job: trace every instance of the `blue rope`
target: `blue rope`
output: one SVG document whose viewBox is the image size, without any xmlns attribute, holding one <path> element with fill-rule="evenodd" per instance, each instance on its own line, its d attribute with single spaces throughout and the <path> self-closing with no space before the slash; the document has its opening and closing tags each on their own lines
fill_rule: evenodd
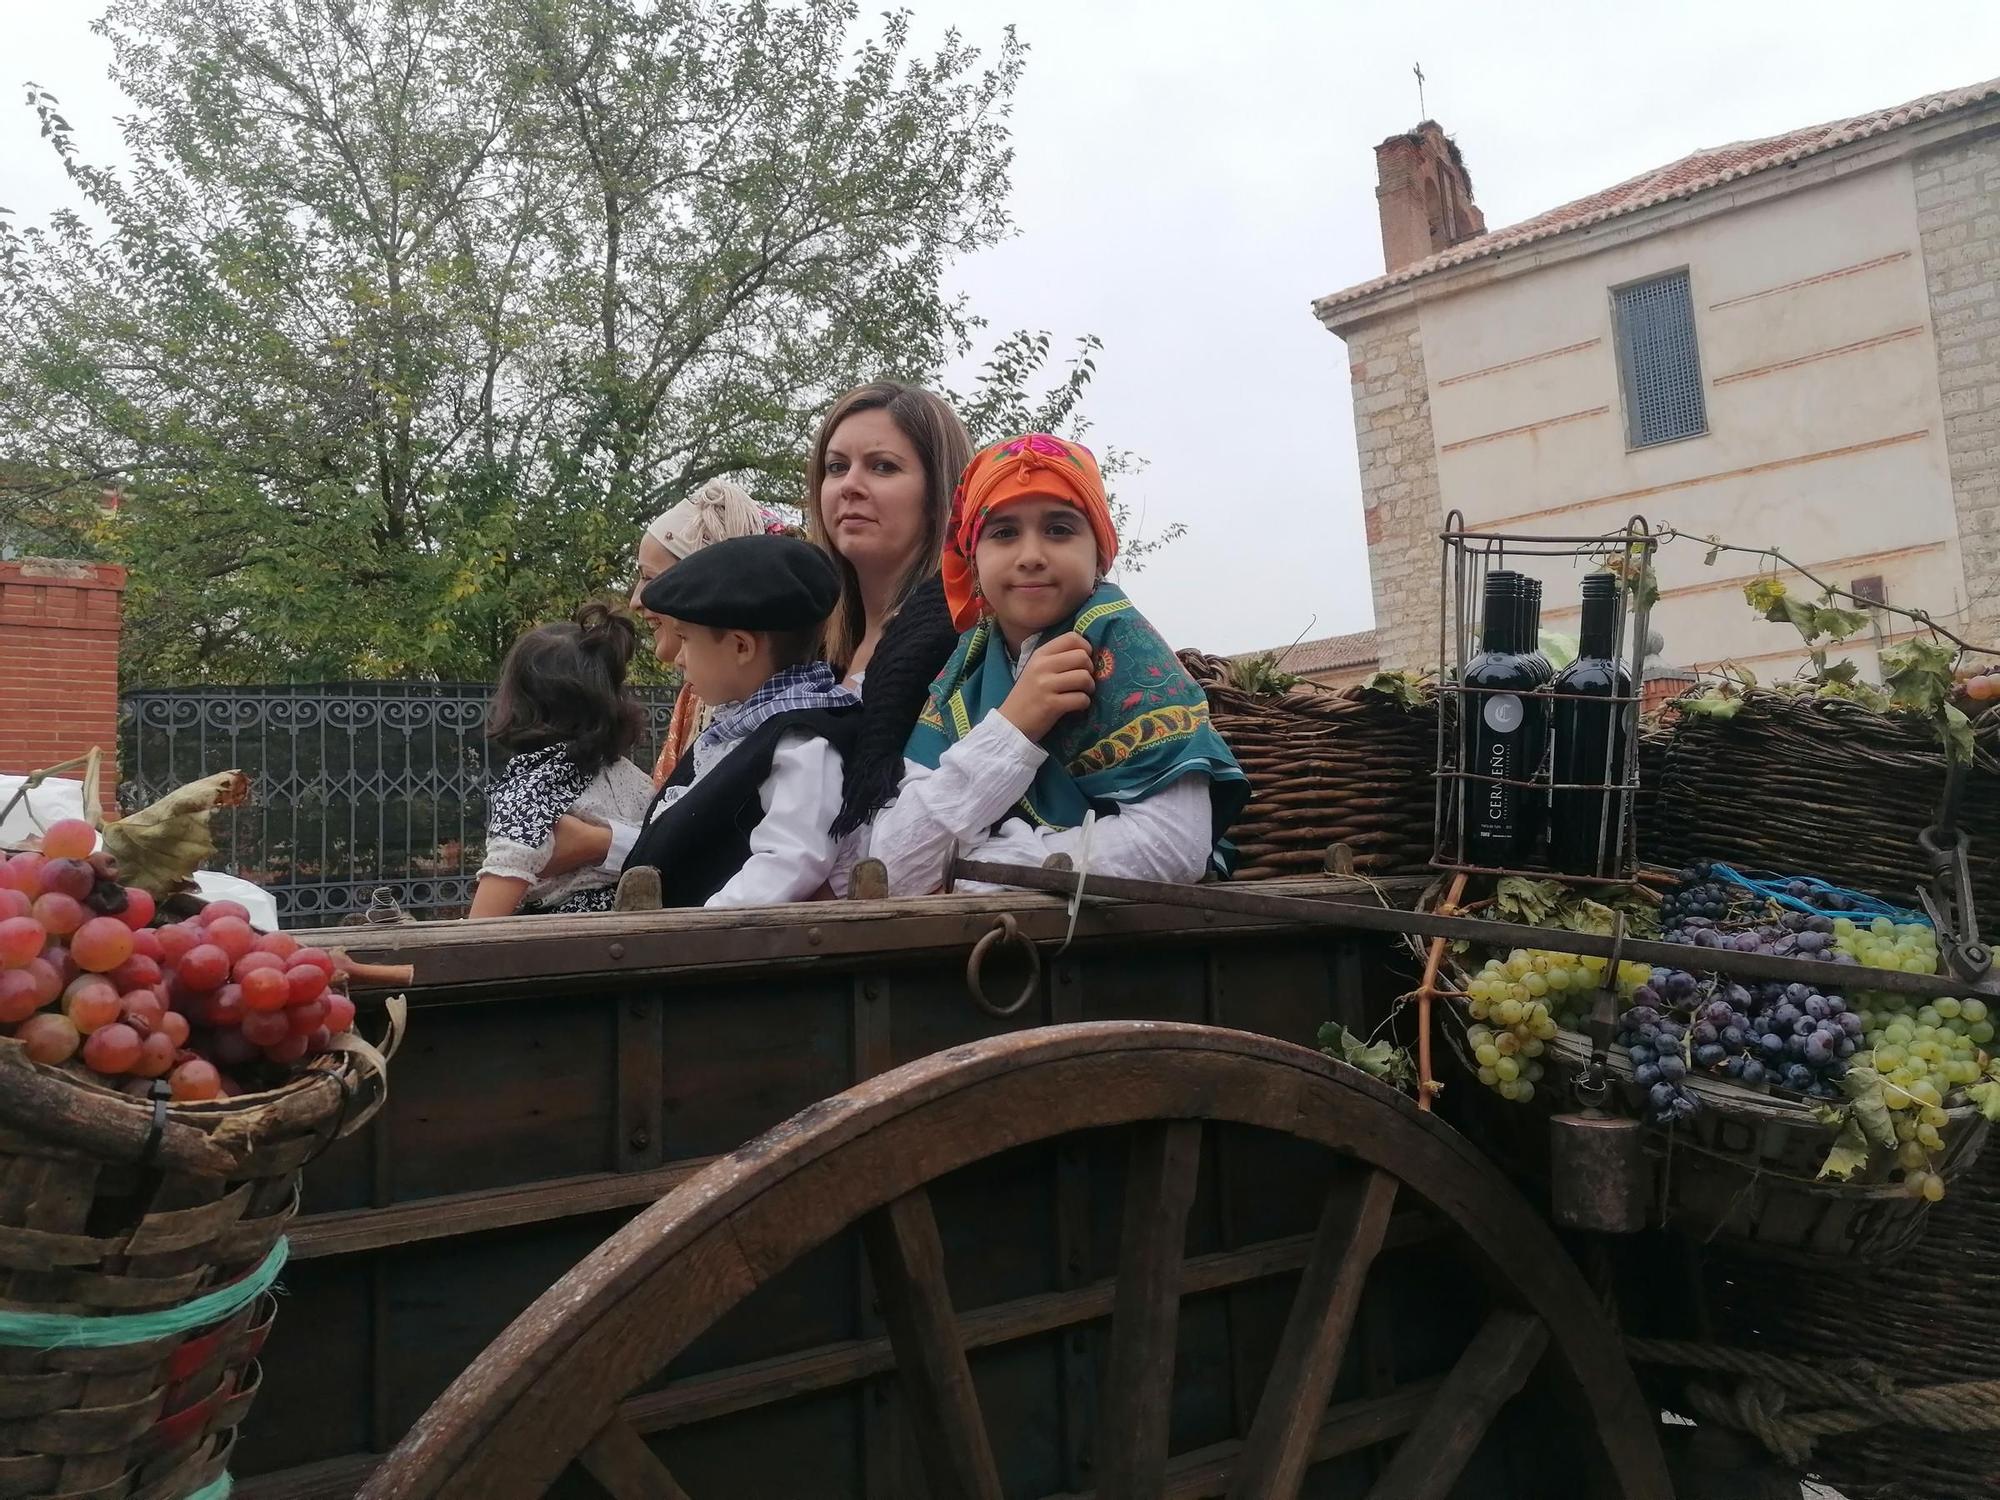
<svg viewBox="0 0 2000 1500">
<path fill-rule="evenodd" d="M 1897 906 L 1862 892 L 1837 886 L 1813 877 L 1801 876 L 1744 874 L 1719 861 L 1710 865 L 1714 875 L 1795 911 L 1832 918 L 1846 917 L 1864 926 L 1875 916 L 1885 916 L 1900 924 L 1932 925 L 1926 914 Z M 1823 907 L 1808 899 L 1799 899 L 1785 888 L 1795 883 L 1804 884 L 1814 895 L 1837 894 L 1848 904 L 1843 908 Z"/>
<path fill-rule="evenodd" d="M 106 1348 L 147 1342 L 220 1322 L 274 1285 L 289 1255 L 288 1237 L 280 1237 L 257 1270 L 243 1279 L 172 1308 L 138 1314 L 94 1316 L 42 1313 L 0 1312 L 0 1346 L 46 1349 L 61 1347 Z M 210 1487 L 189 1500 L 219 1500 L 229 1492 Z"/>
<path fill-rule="evenodd" d="M 219 1479 L 186 1497 L 186 1500 L 227 1500 L 233 1489 L 233 1479 L 226 1471 Z"/>
</svg>

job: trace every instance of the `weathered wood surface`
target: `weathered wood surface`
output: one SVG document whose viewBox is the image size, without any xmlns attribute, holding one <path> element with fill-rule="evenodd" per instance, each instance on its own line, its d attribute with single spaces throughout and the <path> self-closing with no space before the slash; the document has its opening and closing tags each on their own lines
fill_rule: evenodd
<svg viewBox="0 0 2000 1500">
<path fill-rule="evenodd" d="M 327 934 L 365 957 L 414 961 L 413 1023 L 385 1115 L 309 1168 L 284 1314 L 266 1351 L 267 1382 L 235 1463 L 243 1500 L 348 1500 L 384 1452 L 508 1321 L 633 1214 L 780 1119 L 899 1064 L 1049 1021 L 1121 1018 L 1208 1022 L 1308 1043 L 1328 1016 L 1370 1026 L 1412 979 L 1394 946 L 1330 930 L 1127 905 L 1084 911 L 1075 945 L 1046 968 L 1040 999 L 1006 1023 L 978 1014 L 964 993 L 964 953 L 1003 909 L 1051 952 L 1068 924 L 1059 900 L 1026 895 L 887 903 L 856 919 L 861 902 L 745 914 L 659 913 L 568 919 L 532 918 Z M 952 1305 L 1007 1495 L 1080 1494 L 1096 1490 L 1105 1324 L 1114 1304 L 1126 1147 L 1081 1136 L 959 1173 L 932 1192 Z M 814 1493 L 900 1498 L 923 1487 L 911 1412 L 857 1238 L 805 1257 L 676 1361 L 666 1383 L 606 1402 L 691 1496 L 789 1497 L 786 1463 L 801 1449 L 821 1455 Z M 1312 1241 L 1325 1174 L 1261 1135 L 1211 1131 L 1188 1224 L 1166 1494 L 1190 1494 L 1244 1443 Z M 1303 1424 L 1314 1463 L 1370 1446 L 1328 1447 L 1333 1415 L 1378 1397 L 1396 1412 L 1412 1374 L 1444 1376 L 1464 1346 L 1422 1282 L 1439 1220 L 1409 1202 L 1396 1213 L 1386 1245 L 1420 1261 L 1371 1280 L 1361 1326 L 1388 1329 L 1402 1369 L 1342 1377 L 1325 1425 Z M 1351 883 L 1310 881 L 1293 889 L 1372 902 Z"/>
<path fill-rule="evenodd" d="M 1580 1466 L 1594 1446 L 1626 1500 L 1669 1500 L 1651 1413 L 1581 1277 L 1547 1229 L 1469 1144 L 1391 1091 L 1303 1049 L 1240 1033 L 1186 1025 L 1097 1023 L 1005 1036 L 923 1058 L 801 1115 L 711 1167 L 614 1236 L 510 1327 L 428 1412 L 363 1493 L 370 1500 L 543 1495 L 587 1440 L 615 1417 L 619 1403 L 754 1292 L 865 1216 L 967 1167 L 1060 1135 L 1165 1120 L 1205 1120 L 1281 1133 L 1396 1178 L 1445 1215 L 1499 1285 L 1538 1321 L 1582 1409 L 1569 1414 Z M 1485 1375 L 1498 1387 L 1533 1363 L 1505 1313 L 1487 1323 L 1418 1425 L 1459 1439 L 1454 1405 Z M 1145 1149 L 1128 1203 L 1168 1202 L 1170 1190 L 1151 1190 Z M 1132 1462 L 1106 1463 L 1107 1448 L 1125 1435 L 1101 1432 L 1098 1463 L 1109 1472 L 1143 1472 Z"/>
</svg>

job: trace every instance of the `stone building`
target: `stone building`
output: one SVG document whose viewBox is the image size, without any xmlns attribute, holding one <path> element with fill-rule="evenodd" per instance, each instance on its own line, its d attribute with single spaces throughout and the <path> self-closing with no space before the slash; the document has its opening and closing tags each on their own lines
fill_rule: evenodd
<svg viewBox="0 0 2000 1500">
<path fill-rule="evenodd" d="M 1314 311 L 1348 346 L 1381 666 L 1429 666 L 1437 656 L 1438 530 L 1454 508 L 1473 530 L 1598 536 L 1637 515 L 1687 535 L 1782 550 L 1829 581 L 1907 607 L 1920 607 L 1978 637 L 2000 643 L 2000 78 L 1866 115 L 1700 152 L 1509 228 L 1486 232 L 1460 151 L 1431 121 L 1376 148 L 1386 274 L 1319 299 Z M 1796 631 L 1755 619 L 1740 594 L 1759 560 L 1726 553 L 1706 566 L 1706 545 L 1690 539 L 1662 549 L 1656 626 L 1668 660 L 1684 667 L 1743 661 L 1763 680 L 1788 673 L 1805 657 Z M 1543 566 L 1548 627 L 1573 633 L 1579 580 L 1570 563 Z M 1876 648 L 1907 635 L 1906 622 L 1878 611 L 1873 632 L 1843 648 L 1870 671 Z"/>
<path fill-rule="evenodd" d="M 1360 685 L 1379 671 L 1379 651 L 1374 630 L 1365 630 L 1340 635 L 1299 641 L 1287 647 L 1239 654 L 1234 660 L 1246 660 L 1268 654 L 1275 658 L 1275 667 L 1291 676 L 1323 686 L 1336 689 Z"/>
</svg>

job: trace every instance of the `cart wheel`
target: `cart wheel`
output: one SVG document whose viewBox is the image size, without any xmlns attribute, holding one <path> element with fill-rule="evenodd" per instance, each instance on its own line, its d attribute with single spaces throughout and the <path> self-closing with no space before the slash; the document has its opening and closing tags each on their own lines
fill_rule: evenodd
<svg viewBox="0 0 2000 1500">
<path fill-rule="evenodd" d="M 1023 1145 L 1108 1127 L 1128 1127 L 1131 1143 L 1094 1469 L 1098 1500 L 1172 1496 L 1293 1497 L 1319 1459 L 1376 1446 L 1384 1455 L 1371 1500 L 1444 1500 L 1504 1406 L 1533 1377 L 1568 1404 L 1529 1413 L 1533 1432 L 1600 1477 L 1594 1492 L 1637 1500 L 1672 1500 L 1652 1414 L 1586 1284 L 1546 1226 L 1466 1140 L 1365 1075 L 1300 1047 L 1245 1033 L 1174 1023 L 1108 1022 L 1032 1029 L 945 1051 L 894 1070 L 810 1108 L 705 1169 L 611 1237 L 518 1318 L 444 1393 L 370 1479 L 362 1500 L 500 1500 L 543 1495 L 577 1465 L 618 1500 L 686 1498 L 624 1401 L 745 1298 L 804 1254 L 858 1225 L 872 1268 L 930 1494 L 996 1500 L 1004 1493 L 949 1291 L 928 1186 L 953 1171 Z M 1170 1459 L 1168 1438 L 1186 1230 L 1206 1122 L 1259 1128 L 1330 1150 L 1340 1159 L 1270 1371 L 1241 1441 Z M 1418 1206 L 1455 1232 L 1491 1298 L 1481 1322 L 1443 1378 L 1401 1392 L 1400 1421 L 1382 1399 L 1329 1406 L 1351 1328 L 1396 1206 Z"/>
</svg>

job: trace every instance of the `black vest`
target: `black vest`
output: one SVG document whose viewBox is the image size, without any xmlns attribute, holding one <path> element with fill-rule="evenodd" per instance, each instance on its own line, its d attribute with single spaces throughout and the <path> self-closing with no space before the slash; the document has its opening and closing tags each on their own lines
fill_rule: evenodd
<svg viewBox="0 0 2000 1500">
<path fill-rule="evenodd" d="M 655 818 L 652 807 L 624 867 L 652 866 L 660 870 L 664 907 L 700 907 L 742 869 L 750 856 L 750 835 L 765 816 L 760 793 L 768 777 L 779 740 L 789 731 L 800 730 L 827 741 L 845 755 L 861 725 L 859 703 L 837 708 L 803 709 L 780 713 L 761 724 L 731 750 L 705 777 Z M 693 747 L 681 757 L 662 789 L 694 783 Z"/>
</svg>

